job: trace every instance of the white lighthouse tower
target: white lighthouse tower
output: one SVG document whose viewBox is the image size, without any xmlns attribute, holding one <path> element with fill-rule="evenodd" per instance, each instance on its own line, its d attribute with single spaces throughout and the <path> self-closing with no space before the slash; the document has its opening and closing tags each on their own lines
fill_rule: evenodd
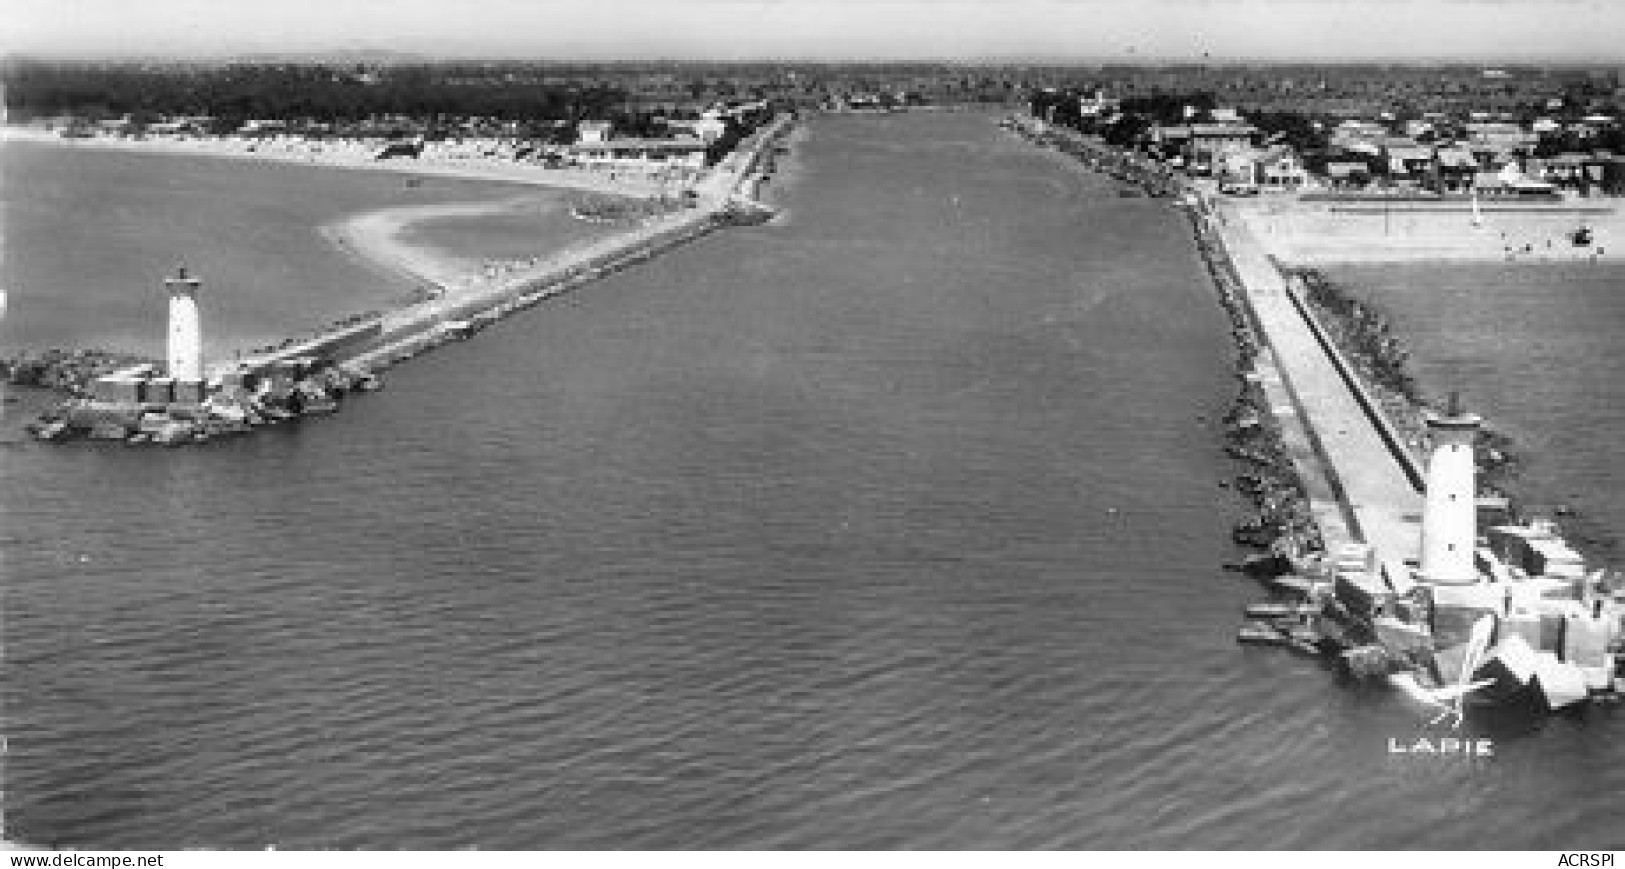
<svg viewBox="0 0 1625 869">
<path fill-rule="evenodd" d="M 169 300 L 169 317 L 167 351 L 167 375 L 175 380 L 176 401 L 201 401 L 204 381 L 201 320 L 198 305 L 198 295 L 201 284 L 199 279 L 189 276 L 184 266 L 179 268 L 175 277 L 165 279 Z"/>
<path fill-rule="evenodd" d="M 1478 581 L 1474 555 L 1476 540 L 1476 490 L 1473 442 L 1481 424 L 1481 417 L 1460 410 L 1457 394 L 1452 393 L 1448 411 L 1443 415 L 1429 415 L 1427 422 L 1433 445 L 1426 472 L 1426 488 L 1422 521 L 1422 548 L 1418 579 L 1436 585 L 1468 585 Z"/>
</svg>

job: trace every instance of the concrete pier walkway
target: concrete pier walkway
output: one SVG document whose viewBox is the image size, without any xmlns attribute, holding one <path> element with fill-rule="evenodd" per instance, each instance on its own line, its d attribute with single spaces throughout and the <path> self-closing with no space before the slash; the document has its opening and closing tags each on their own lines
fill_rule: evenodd
<svg viewBox="0 0 1625 869">
<path fill-rule="evenodd" d="M 1284 382 L 1313 434 L 1356 522 L 1358 536 L 1375 549 L 1380 560 L 1391 563 L 1413 560 L 1419 556 L 1422 496 L 1407 469 L 1359 400 L 1290 296 L 1286 282 L 1247 227 L 1224 203 L 1209 211 L 1253 307 Z"/>
</svg>

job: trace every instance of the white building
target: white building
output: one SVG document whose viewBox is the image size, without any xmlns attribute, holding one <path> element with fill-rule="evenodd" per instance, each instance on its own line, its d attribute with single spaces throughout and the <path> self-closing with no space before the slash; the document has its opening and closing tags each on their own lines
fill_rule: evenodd
<svg viewBox="0 0 1625 869">
<path fill-rule="evenodd" d="M 577 144 L 585 144 L 602 143 L 609 139 L 612 133 L 612 123 L 608 121 L 596 120 L 583 120 L 577 124 Z"/>
<path fill-rule="evenodd" d="M 200 388 L 204 378 L 201 325 L 198 300 L 201 281 L 188 275 L 182 266 L 175 277 L 164 279 L 169 298 L 169 315 L 167 349 L 167 374 L 179 384 L 197 384 Z"/>
<path fill-rule="evenodd" d="M 610 168 L 639 168 L 680 167 L 698 170 L 704 168 L 707 143 L 694 139 L 637 139 L 629 138 L 589 142 L 579 142 L 571 148 L 572 158 L 580 165 Z"/>
<path fill-rule="evenodd" d="M 1433 445 L 1427 466 L 1425 498 L 1422 520 L 1422 548 L 1418 577 L 1423 582 L 1434 585 L 1464 585 L 1476 583 L 1480 577 L 1475 562 L 1476 532 L 1476 471 L 1474 457 L 1474 441 L 1481 424 L 1480 416 L 1460 411 L 1453 395 L 1450 410 L 1444 415 L 1430 415 L 1427 422 Z"/>
</svg>

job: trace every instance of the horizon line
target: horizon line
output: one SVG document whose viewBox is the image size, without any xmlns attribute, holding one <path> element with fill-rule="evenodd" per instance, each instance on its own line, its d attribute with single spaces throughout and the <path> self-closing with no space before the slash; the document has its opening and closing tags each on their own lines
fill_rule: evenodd
<svg viewBox="0 0 1625 869">
<path fill-rule="evenodd" d="M 0 63 L 36 62 L 212 64 L 226 62 L 321 62 L 325 60 L 352 60 L 357 56 L 376 55 L 394 62 L 435 64 L 464 62 L 553 64 L 790 65 L 836 66 L 846 64 L 967 66 L 1150 67 L 1306 66 L 1311 67 L 1362 66 L 1430 67 L 1443 66 L 1585 67 L 1616 66 L 1625 71 L 1625 57 L 1573 56 L 1538 54 L 1396 56 L 1392 55 L 1301 56 L 1193 55 L 1132 56 L 991 54 L 954 56 L 866 55 L 743 56 L 566 54 L 494 52 L 438 52 L 359 47 L 201 52 L 165 51 L 136 53 L 44 50 L 0 52 Z"/>
</svg>

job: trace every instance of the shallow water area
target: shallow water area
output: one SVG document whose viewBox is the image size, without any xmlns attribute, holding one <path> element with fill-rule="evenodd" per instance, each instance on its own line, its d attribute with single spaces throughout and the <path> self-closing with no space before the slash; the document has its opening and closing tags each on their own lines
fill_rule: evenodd
<svg viewBox="0 0 1625 869">
<path fill-rule="evenodd" d="M 570 205 L 582 194 L 556 191 L 548 191 L 514 200 L 509 206 L 486 214 L 450 216 L 418 221 L 403 229 L 399 236 L 401 243 L 428 249 L 464 262 L 475 272 L 487 261 L 498 260 L 508 261 L 550 256 L 561 251 L 615 235 L 628 225 L 590 222 L 571 216 Z"/>
</svg>

